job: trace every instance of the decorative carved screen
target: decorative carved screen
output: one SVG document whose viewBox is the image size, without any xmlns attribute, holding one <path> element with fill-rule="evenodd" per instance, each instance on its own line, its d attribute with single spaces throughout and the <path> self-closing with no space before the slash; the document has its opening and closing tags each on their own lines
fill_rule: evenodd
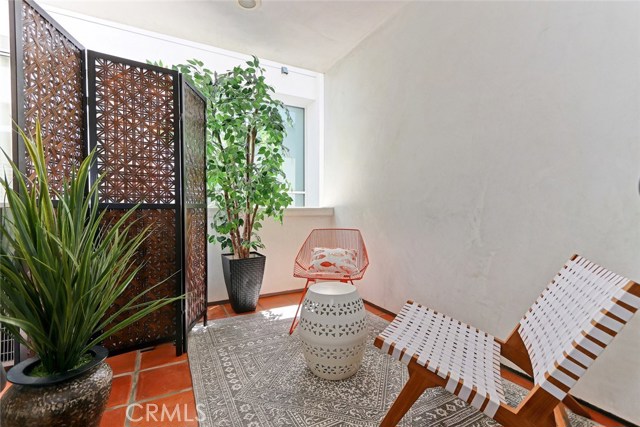
<svg viewBox="0 0 640 427">
<path fill-rule="evenodd" d="M 207 234 L 206 230 L 207 215 L 205 169 L 206 165 L 206 103 L 200 94 L 183 79 L 181 86 L 182 90 L 182 124 L 184 192 L 185 232 L 185 256 L 184 267 L 186 300 L 185 305 L 186 325 L 187 333 L 199 318 L 206 315 L 207 303 Z"/>
<path fill-rule="evenodd" d="M 129 224 L 134 223 L 131 231 L 134 235 L 148 227 L 152 228 L 151 234 L 143 243 L 138 253 L 138 263 L 143 263 L 144 267 L 136 276 L 132 283 L 111 308 L 108 314 L 116 312 L 125 303 L 149 288 L 158 284 L 164 279 L 168 279 L 143 297 L 140 303 L 159 298 L 176 295 L 176 290 L 179 285 L 179 276 L 174 275 L 176 271 L 176 263 L 178 254 L 176 250 L 176 223 L 175 210 L 169 209 L 139 209 L 129 220 Z M 104 344 L 111 352 L 119 352 L 176 338 L 177 317 L 175 303 L 162 308 L 112 336 Z M 116 222 L 125 213 L 125 209 L 108 209 L 104 219 L 107 224 Z M 123 314 L 116 322 L 125 317 Z"/>
<path fill-rule="evenodd" d="M 95 127 L 97 146 L 97 170 L 103 177 L 100 187 L 100 202 L 108 203 L 133 204 L 137 203 L 156 204 L 176 204 L 176 186 L 178 179 L 177 161 L 178 115 L 176 111 L 178 91 L 176 72 L 153 68 L 145 64 L 137 64 L 116 58 L 90 52 L 90 87 L 95 87 L 95 103 L 90 104 L 95 111 Z"/>
<path fill-rule="evenodd" d="M 28 133 L 34 131 L 36 119 L 40 119 L 52 185 L 56 190 L 86 156 L 87 148 L 96 149 L 96 161 L 92 169 L 91 180 L 103 175 L 99 190 L 100 207 L 106 209 L 105 222 L 106 227 L 135 205 L 140 204 L 132 219 L 134 234 L 150 226 L 150 235 L 137 253 L 138 261 L 144 266 L 131 285 L 111 309 L 111 314 L 134 296 L 153 287 L 143 301 L 188 293 L 187 299 L 159 310 L 113 336 L 104 344 L 114 353 L 174 340 L 179 355 L 186 347 L 186 334 L 198 319 L 206 314 L 206 246 L 205 135 L 206 128 L 205 101 L 192 87 L 182 81 L 179 72 L 86 50 L 32 0 L 11 0 L 12 103 L 14 120 Z M 22 171 L 33 172 L 25 157 L 24 145 L 14 132 L 14 158 Z"/>
<path fill-rule="evenodd" d="M 97 159 L 93 172 L 94 177 L 103 176 L 99 189 L 99 199 L 102 206 L 108 210 L 107 221 L 140 203 L 135 219 L 141 220 L 137 227 L 151 227 L 150 235 L 138 252 L 143 266 L 132 287 L 120 297 L 116 305 L 121 305 L 133 296 L 162 282 L 144 297 L 148 300 L 182 294 L 182 216 L 180 152 L 179 76 L 177 72 L 90 51 L 88 55 L 89 119 L 91 149 L 96 149 Z M 182 325 L 181 304 L 174 304 L 155 312 L 120 332 L 105 344 L 112 351 L 119 352 L 131 348 L 174 339 L 182 345 L 183 330 Z"/>
<path fill-rule="evenodd" d="M 28 135 L 34 133 L 36 120 L 40 120 L 48 163 L 51 184 L 54 189 L 59 190 L 63 182 L 79 164 L 85 155 L 85 142 L 86 117 L 84 102 L 84 48 L 33 1 L 9 1 L 11 9 L 13 27 L 11 45 L 11 52 L 16 66 L 13 73 L 13 116 L 18 125 L 24 129 Z M 24 145 L 18 135 L 14 133 L 14 151 L 13 156 L 21 169 L 30 175 L 34 172 L 31 163 L 26 159 Z"/>
</svg>

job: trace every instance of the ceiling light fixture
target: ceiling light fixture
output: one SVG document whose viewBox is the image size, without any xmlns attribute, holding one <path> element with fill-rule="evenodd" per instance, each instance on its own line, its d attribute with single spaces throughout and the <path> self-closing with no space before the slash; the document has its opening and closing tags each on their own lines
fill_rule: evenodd
<svg viewBox="0 0 640 427">
<path fill-rule="evenodd" d="M 245 9 L 249 10 L 256 9 L 261 5 L 261 0 L 237 0 L 238 5 L 242 8 Z"/>
</svg>

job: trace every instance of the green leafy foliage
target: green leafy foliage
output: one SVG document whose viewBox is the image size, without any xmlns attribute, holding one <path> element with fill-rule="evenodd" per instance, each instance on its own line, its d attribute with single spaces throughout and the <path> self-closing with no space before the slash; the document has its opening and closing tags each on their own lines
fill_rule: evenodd
<svg viewBox="0 0 640 427">
<path fill-rule="evenodd" d="M 227 73 L 219 75 L 204 67 L 203 62 L 194 59 L 172 68 L 183 73 L 207 99 L 207 191 L 218 210 L 212 226 L 216 234 L 209 237 L 210 242 L 218 242 L 223 249 L 231 249 L 237 258 L 248 258 L 250 251 L 264 247 L 257 232 L 265 218 L 272 217 L 282 222 L 284 210 L 293 201 L 287 192 L 290 187 L 286 182 L 283 170 L 285 148 L 283 144 L 289 117 L 283 118 L 281 112 L 287 111 L 279 100 L 274 99 L 274 89 L 266 83 L 258 58 L 254 57 L 243 66 L 237 66 Z M 164 66 L 160 61 L 154 64 Z"/>
<path fill-rule="evenodd" d="M 16 338 L 41 358 L 40 374 L 62 373 L 78 366 L 90 348 L 153 311 L 173 302 L 181 297 L 146 301 L 142 299 L 151 288 L 128 301 L 117 310 L 108 311 L 115 301 L 125 290 L 142 266 L 135 262 L 134 255 L 148 234 L 148 229 L 136 235 L 130 233 L 133 224 L 125 225 L 135 209 L 128 211 L 116 222 L 107 225 L 103 220 L 104 212 L 98 209 L 98 180 L 89 186 L 89 172 L 95 153 L 89 155 L 58 192 L 49 188 L 45 156 L 39 123 L 37 123 L 34 141 L 20 130 L 28 154 L 33 163 L 35 174 L 31 181 L 12 162 L 15 190 L 5 177 L 0 182 L 6 193 L 7 206 L 3 208 L 0 226 L 0 320 Z M 29 338 L 22 338 L 21 329 Z"/>
</svg>

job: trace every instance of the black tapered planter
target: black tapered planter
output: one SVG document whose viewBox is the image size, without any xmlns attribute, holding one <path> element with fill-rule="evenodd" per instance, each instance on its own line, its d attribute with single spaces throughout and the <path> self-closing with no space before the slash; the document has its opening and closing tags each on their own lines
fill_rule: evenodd
<svg viewBox="0 0 640 427">
<path fill-rule="evenodd" d="M 266 258 L 265 256 L 256 252 L 251 252 L 250 258 L 241 259 L 234 259 L 232 254 L 222 254 L 222 261 L 224 278 L 230 301 L 233 310 L 237 313 L 241 313 L 255 310 L 258 302 L 261 287 L 264 273 Z"/>
</svg>

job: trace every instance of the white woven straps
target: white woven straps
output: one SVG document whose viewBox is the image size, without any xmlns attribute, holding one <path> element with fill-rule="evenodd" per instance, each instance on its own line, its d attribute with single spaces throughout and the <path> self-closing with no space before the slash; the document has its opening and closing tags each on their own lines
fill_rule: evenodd
<svg viewBox="0 0 640 427">
<path fill-rule="evenodd" d="M 492 418 L 504 398 L 500 373 L 500 346 L 492 336 L 443 314 L 439 313 L 415 303 L 409 302 L 402 309 L 396 318 L 378 337 L 383 341 L 381 349 L 407 365 L 414 357 L 419 364 L 447 381 L 445 388 Z"/>
<path fill-rule="evenodd" d="M 519 332 L 527 348 L 533 368 L 535 384 L 540 386 L 559 400 L 563 399 L 571 388 L 632 316 L 640 306 L 640 285 L 605 269 L 580 256 L 574 256 L 563 268 L 536 301 L 520 322 Z"/>
</svg>

